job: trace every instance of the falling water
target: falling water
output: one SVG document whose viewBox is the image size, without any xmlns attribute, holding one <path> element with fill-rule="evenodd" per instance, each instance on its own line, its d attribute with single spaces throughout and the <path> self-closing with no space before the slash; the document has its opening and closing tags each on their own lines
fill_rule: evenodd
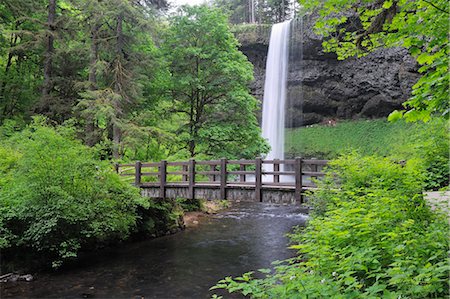
<svg viewBox="0 0 450 299">
<path fill-rule="evenodd" d="M 265 79 L 262 124 L 262 136 L 267 139 L 271 147 L 271 150 L 266 157 L 268 160 L 284 158 L 285 101 L 286 101 L 287 82 L 289 51 L 290 20 L 277 24 L 273 25 L 271 33 L 266 69 L 266 77 Z"/>
</svg>

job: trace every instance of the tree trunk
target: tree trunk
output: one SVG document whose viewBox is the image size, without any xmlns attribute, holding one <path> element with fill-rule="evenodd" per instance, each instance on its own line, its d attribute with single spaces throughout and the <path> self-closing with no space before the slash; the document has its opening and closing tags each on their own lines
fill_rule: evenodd
<svg viewBox="0 0 450 299">
<path fill-rule="evenodd" d="M 4 119 L 6 119 L 9 113 L 11 104 L 10 102 L 7 102 L 6 93 L 7 79 L 8 81 L 9 71 L 12 64 L 13 53 L 10 51 L 8 54 L 7 65 L 6 63 L 4 79 L 1 83 L 0 92 L 0 100 L 5 103 L 4 104 L 3 111 L 2 115 L 0 115 L 0 124 L 2 123 Z M 11 36 L 11 49 L 13 46 L 13 40 Z"/>
<path fill-rule="evenodd" d="M 44 65 L 44 80 L 42 90 L 42 94 L 43 98 L 48 97 L 53 87 L 52 84 L 52 67 L 54 51 L 54 36 L 55 28 L 56 8 L 56 4 L 57 0 L 49 0 L 48 5 L 48 10 L 47 29 L 48 31 L 46 35 L 46 45 Z"/>
<path fill-rule="evenodd" d="M 119 67 L 122 62 L 123 54 L 124 41 L 123 32 L 123 16 L 121 13 L 117 16 L 116 33 L 117 38 L 116 49 L 116 64 L 117 62 L 114 86 L 115 93 L 119 94 L 122 98 L 124 96 L 122 92 L 122 80 L 120 71 L 121 67 Z M 113 124 L 113 159 L 119 159 L 120 155 L 119 151 L 121 139 L 121 131 L 118 125 L 117 121 L 122 118 L 121 107 L 121 103 L 117 102 L 115 107 L 116 111 L 116 120 Z"/>
<path fill-rule="evenodd" d="M 89 82 L 89 88 L 92 92 L 93 91 L 97 89 L 97 78 L 96 74 L 97 70 L 96 64 L 97 66 L 98 56 L 98 32 L 101 26 L 102 25 L 96 24 L 92 27 L 91 32 L 91 38 L 90 57 L 90 61 Z"/>
<path fill-rule="evenodd" d="M 90 60 L 89 79 L 88 77 L 89 85 L 89 90 L 94 91 L 98 89 L 97 82 L 97 67 L 96 67 L 98 59 L 98 33 L 100 29 L 101 25 L 95 23 L 91 29 L 91 39 L 90 56 Z M 95 127 L 93 118 L 89 115 L 86 120 L 86 144 L 89 146 L 93 146 L 98 141 L 95 135 Z"/>
</svg>

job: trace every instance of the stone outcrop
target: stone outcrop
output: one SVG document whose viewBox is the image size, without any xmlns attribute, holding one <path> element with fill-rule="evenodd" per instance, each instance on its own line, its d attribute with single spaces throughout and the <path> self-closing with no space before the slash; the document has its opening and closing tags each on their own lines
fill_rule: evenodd
<svg viewBox="0 0 450 299">
<path fill-rule="evenodd" d="M 416 82 L 419 77 L 415 60 L 402 48 L 380 49 L 364 57 L 358 58 L 351 58 L 343 61 L 337 60 L 336 55 L 332 53 L 325 53 L 322 48 L 322 39 L 312 31 L 313 21 L 311 15 L 303 18 L 301 27 L 298 21 L 292 28 L 292 38 L 290 54 L 290 67 L 288 79 L 288 101 L 287 126 L 295 127 L 317 123 L 330 119 L 376 118 L 387 116 L 392 110 L 402 108 L 402 103 L 410 97 L 412 85 Z M 241 50 L 255 66 L 255 80 L 252 85 L 252 91 L 255 96 L 262 100 L 264 87 L 265 69 L 270 32 L 269 26 L 252 26 L 246 25 L 245 30 L 235 29 L 235 34 L 241 43 Z"/>
</svg>

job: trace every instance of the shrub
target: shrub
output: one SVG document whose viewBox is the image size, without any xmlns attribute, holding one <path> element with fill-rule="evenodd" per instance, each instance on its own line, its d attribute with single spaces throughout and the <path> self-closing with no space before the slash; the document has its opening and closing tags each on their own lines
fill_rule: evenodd
<svg viewBox="0 0 450 299">
<path fill-rule="evenodd" d="M 108 162 L 96 160 L 93 151 L 73 138 L 73 132 L 66 128 L 54 129 L 36 122 L 24 130 L 2 141 L 4 145 L 0 149 L 0 230 L 1 234 L 0 247 L 6 254 L 19 252 L 23 255 L 29 254 L 53 261 L 53 266 L 57 267 L 65 260 L 76 256 L 81 248 L 91 248 L 101 243 L 123 239 L 129 235 L 136 223 L 136 209 L 140 206 L 149 207 L 149 202 L 139 196 L 139 190 L 121 181 Z"/>
<path fill-rule="evenodd" d="M 331 163 L 328 179 L 321 184 L 321 190 L 314 195 L 313 202 L 316 208 L 306 229 L 295 232 L 291 237 L 294 243 L 293 248 L 298 250 L 299 256 L 276 267 L 275 272 L 261 279 L 256 279 L 249 273 L 234 279 L 229 277 L 219 282 L 215 288 L 223 288 L 248 294 L 255 298 L 430 298 L 449 296 L 448 220 L 445 214 L 431 211 L 421 194 L 421 179 L 414 163 L 408 163 L 404 166 L 392 162 L 388 159 L 358 156 L 353 154 L 339 159 Z"/>
</svg>

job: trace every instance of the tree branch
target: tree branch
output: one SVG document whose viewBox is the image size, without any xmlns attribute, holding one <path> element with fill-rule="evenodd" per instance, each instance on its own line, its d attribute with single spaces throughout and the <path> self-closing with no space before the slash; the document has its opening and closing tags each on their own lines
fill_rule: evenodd
<svg viewBox="0 0 450 299">
<path fill-rule="evenodd" d="M 421 0 L 435 8 L 436 9 L 440 11 L 448 14 L 450 12 L 444 9 L 439 7 L 430 1 L 426 0 Z"/>
</svg>

